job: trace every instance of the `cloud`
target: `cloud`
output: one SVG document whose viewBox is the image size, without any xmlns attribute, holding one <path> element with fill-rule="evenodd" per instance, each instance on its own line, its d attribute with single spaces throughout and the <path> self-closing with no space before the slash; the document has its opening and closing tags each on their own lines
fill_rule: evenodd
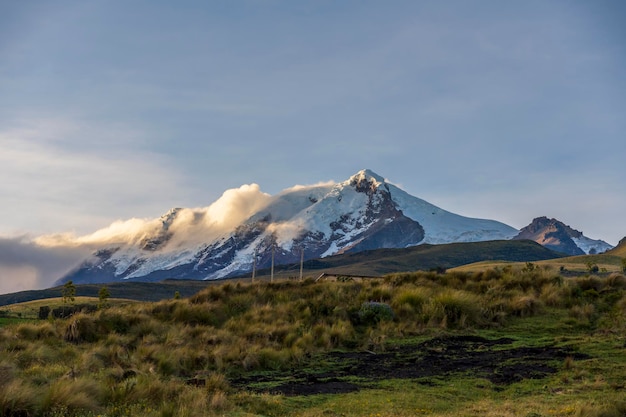
<svg viewBox="0 0 626 417">
<path fill-rule="evenodd" d="M 250 216 L 269 203 L 271 195 L 261 192 L 258 184 L 248 184 L 235 189 L 226 190 L 221 197 L 215 202 L 206 208 L 207 221 L 222 228 L 229 229 L 238 224 Z"/>
<path fill-rule="evenodd" d="M 21 121 L 20 126 L 0 131 L 0 177 L 5 178 L 0 184 L 0 193 L 3 197 L 3 203 L 0 207 L 0 219 L 11 219 L 12 230 L 4 230 L 3 233 L 46 233 L 64 230 L 77 230 L 85 232 L 97 225 L 109 224 L 112 218 L 128 218 L 143 213 L 153 215 L 167 208 L 166 204 L 175 205 L 185 198 L 187 192 L 186 183 L 178 173 L 172 169 L 167 159 L 150 152 L 140 152 L 142 137 L 140 133 L 121 127 L 89 127 L 64 119 L 29 120 Z"/>
<path fill-rule="evenodd" d="M 12 238 L 0 238 L 0 293 L 7 293 L 25 290 L 38 289 L 49 287 L 53 285 L 55 281 L 78 265 L 89 253 L 88 248 L 75 247 L 71 248 L 65 247 L 59 247 L 53 248 L 40 246 L 24 237 L 14 237 Z"/>
<path fill-rule="evenodd" d="M 309 185 L 302 185 L 298 184 L 283 190 L 282 193 L 286 193 L 295 191 L 306 190 L 319 187 L 329 187 L 333 186 L 337 184 L 337 182 L 333 180 L 328 180 L 330 181 L 322 181 Z"/>
</svg>

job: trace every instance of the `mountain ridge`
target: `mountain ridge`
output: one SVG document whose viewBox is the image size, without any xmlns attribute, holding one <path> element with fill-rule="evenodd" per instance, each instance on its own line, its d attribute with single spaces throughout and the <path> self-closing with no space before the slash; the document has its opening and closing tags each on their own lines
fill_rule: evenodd
<svg viewBox="0 0 626 417">
<path fill-rule="evenodd" d="M 273 259 L 276 264 L 292 263 L 337 254 L 384 248 L 410 247 L 420 244 L 434 244 L 512 239 L 520 234 L 519 230 L 495 220 L 470 218 L 454 214 L 407 193 L 370 170 L 362 170 L 343 182 L 291 187 L 273 196 L 261 192 L 257 184 L 246 185 L 234 190 L 227 190 L 213 205 L 200 209 L 173 208 L 159 218 L 143 222 L 123 222 L 107 230 L 100 231 L 82 239 L 93 243 L 98 236 L 109 239 L 76 269 L 60 279 L 59 284 L 68 281 L 93 283 L 123 280 L 159 281 L 166 278 L 199 279 L 216 279 L 248 273 L 254 268 L 269 267 Z"/>
<path fill-rule="evenodd" d="M 521 229 L 519 234 L 512 239 L 527 239 L 532 240 L 550 249 L 569 255 L 578 255 L 602 253 L 612 248 L 612 246 L 605 242 L 600 240 L 595 240 L 588 238 L 581 232 L 576 230 L 556 219 L 543 216 L 535 218 L 528 226 Z"/>
</svg>

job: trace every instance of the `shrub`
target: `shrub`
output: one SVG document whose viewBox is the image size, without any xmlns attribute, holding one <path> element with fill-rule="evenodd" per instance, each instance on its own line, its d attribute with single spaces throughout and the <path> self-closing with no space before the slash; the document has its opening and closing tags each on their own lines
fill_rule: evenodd
<svg viewBox="0 0 626 417">
<path fill-rule="evenodd" d="M 377 302 L 364 302 L 358 312 L 358 317 L 360 324 L 370 325 L 372 324 L 376 324 L 382 321 L 389 321 L 394 319 L 395 315 L 391 306 L 385 303 Z"/>
<path fill-rule="evenodd" d="M 51 310 L 52 309 L 48 306 L 41 306 L 38 313 L 38 319 L 43 320 L 47 319 L 49 317 Z"/>
</svg>

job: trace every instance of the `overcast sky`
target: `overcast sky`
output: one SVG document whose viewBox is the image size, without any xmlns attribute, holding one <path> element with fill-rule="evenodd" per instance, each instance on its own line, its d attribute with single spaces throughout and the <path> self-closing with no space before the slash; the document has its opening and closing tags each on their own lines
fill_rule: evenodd
<svg viewBox="0 0 626 417">
<path fill-rule="evenodd" d="M 371 169 L 412 194 L 457 214 L 498 220 L 520 229 L 537 216 L 555 217 L 590 236 L 615 245 L 626 233 L 626 24 L 626 2 L 594 0 L 456 1 L 157 1 L 61 0 L 0 2 L 0 235 L 4 242 L 28 242 L 29 237 L 58 232 L 90 233 L 119 219 L 158 217 L 172 207 L 207 207 L 227 189 L 254 182 L 270 195 L 293 185 L 345 179 L 363 168 Z"/>
</svg>

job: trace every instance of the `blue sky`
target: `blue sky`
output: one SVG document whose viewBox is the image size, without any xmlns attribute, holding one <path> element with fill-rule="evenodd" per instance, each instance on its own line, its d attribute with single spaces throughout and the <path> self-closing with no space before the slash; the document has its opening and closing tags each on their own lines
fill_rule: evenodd
<svg viewBox="0 0 626 417">
<path fill-rule="evenodd" d="M 626 70 L 626 3 L 619 1 L 342 1 L 57 1 L 1 2 L 0 11 L 0 236 L 12 238 L 59 232 L 90 233 L 118 219 L 156 217 L 175 206 L 207 206 L 228 189 L 255 182 L 271 195 L 292 185 L 344 179 L 367 167 L 417 196 L 457 214 L 500 220 L 520 229 L 537 216 L 555 217 L 590 236 L 614 244 L 626 235 L 626 168 Z"/>
</svg>

